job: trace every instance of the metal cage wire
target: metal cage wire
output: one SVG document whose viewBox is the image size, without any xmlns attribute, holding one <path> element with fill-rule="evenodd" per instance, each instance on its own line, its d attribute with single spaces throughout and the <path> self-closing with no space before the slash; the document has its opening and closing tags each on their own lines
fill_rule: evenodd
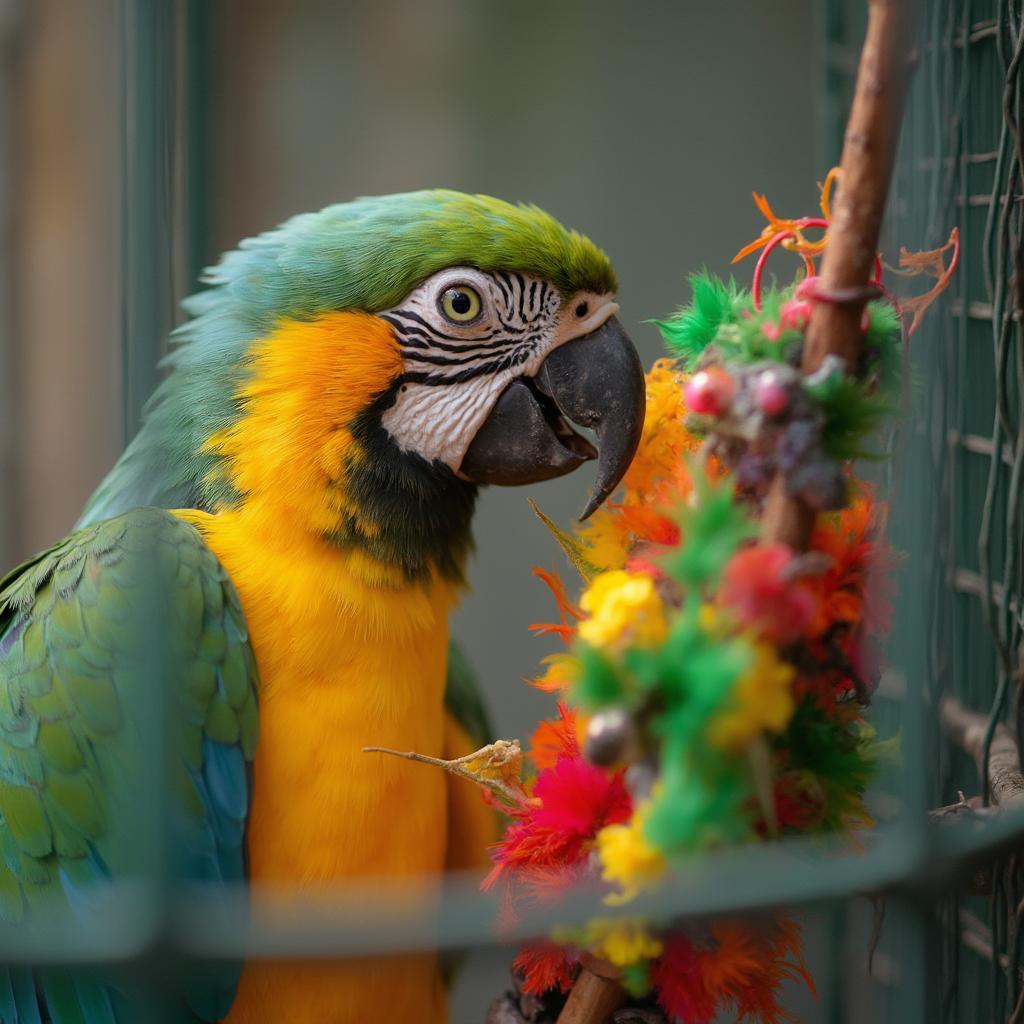
<svg viewBox="0 0 1024 1024">
<path fill-rule="evenodd" d="M 927 791 L 931 806 L 954 802 L 959 792 L 988 794 L 987 755 L 998 722 L 1006 722 L 1020 736 L 1024 566 L 1021 502 L 1024 497 L 1024 376 L 1022 226 L 1024 163 L 1020 132 L 1024 12 L 1018 0 L 932 0 L 924 6 L 919 65 L 905 122 L 887 222 L 888 252 L 941 246 L 953 225 L 961 229 L 962 259 L 951 290 L 912 343 L 912 417 L 896 468 L 893 538 L 923 570 L 913 599 L 901 607 L 895 640 L 908 670 L 919 674 L 928 718 L 926 761 L 935 767 Z M 936 893 L 930 911 L 938 925 L 928 944 L 931 1020 L 1021 1020 L 1021 890 L 1018 858 L 1013 845 L 992 862 L 988 898 L 966 883 Z M 830 4 L 829 48 L 834 117 L 852 85 L 849 70 L 860 36 L 862 5 Z M 988 718 L 981 779 L 973 763 L 938 734 L 938 704 L 948 693 Z M 833 122 L 829 136 L 839 139 L 842 125 Z"/>
<path fill-rule="evenodd" d="M 1024 470 L 1024 361 L 1019 292 L 1024 274 L 1009 258 L 1021 250 L 1023 157 L 1018 129 L 1024 16 L 1019 0 L 995 11 L 995 0 L 934 0 L 926 4 L 922 58 L 913 89 L 890 207 L 889 238 L 919 249 L 940 244 L 952 223 L 960 223 L 965 253 L 954 291 L 914 339 L 911 355 L 913 417 L 892 440 L 900 459 L 878 482 L 894 503 L 893 541 L 906 551 L 892 658 L 874 713 L 881 733 L 902 732 L 904 767 L 880 781 L 875 801 L 880 824 L 853 855 L 808 839 L 731 851 L 690 866 L 659 896 L 629 905 L 629 914 L 700 917 L 783 906 L 826 907 L 833 925 L 831 991 L 822 1008 L 823 1019 L 858 1019 L 843 979 L 848 904 L 857 893 L 885 894 L 888 907 L 878 951 L 898 967 L 895 982 L 878 982 L 886 1019 L 904 1021 L 1004 1019 L 1019 1000 L 1021 894 L 1013 851 L 1024 835 L 1024 814 L 933 827 L 925 811 L 977 786 L 969 761 L 948 751 L 936 729 L 938 695 L 954 692 L 970 707 L 991 709 L 991 721 L 1021 714 L 1013 679 L 1022 634 L 1021 475 Z M 207 889 L 176 886 L 165 854 L 170 825 L 162 815 L 167 717 L 158 704 L 144 726 L 148 735 L 150 799 L 138 824 L 140 875 L 99 894 L 88 923 L 58 914 L 32 933 L 0 926 L 0 963 L 112 964 L 143 973 L 154 993 L 153 1015 L 159 1018 L 159 987 L 196 959 L 242 956 L 322 959 L 395 954 L 421 947 L 480 948 L 609 911 L 596 891 L 581 887 L 557 913 L 526 913 L 515 932 L 495 933 L 496 902 L 466 877 L 448 877 L 437 901 L 423 902 L 394 882 L 343 886 L 325 893 L 275 891 L 270 909 L 250 922 L 245 890 L 215 900 Z M 209 4 L 195 0 L 176 6 L 124 0 L 123 264 L 124 418 L 127 437 L 134 429 L 173 322 L 176 302 L 205 259 L 209 210 L 209 55 L 215 31 Z M 824 22 L 823 109 L 829 136 L 838 143 L 862 33 L 862 4 L 830 2 Z M 161 654 L 156 593 L 136 609 L 138 628 L 148 631 L 151 679 L 168 695 L 175 674 Z M 991 902 L 948 895 L 982 862 L 995 859 Z M 989 968 L 961 946 L 965 921 L 977 921 L 992 950 Z"/>
</svg>

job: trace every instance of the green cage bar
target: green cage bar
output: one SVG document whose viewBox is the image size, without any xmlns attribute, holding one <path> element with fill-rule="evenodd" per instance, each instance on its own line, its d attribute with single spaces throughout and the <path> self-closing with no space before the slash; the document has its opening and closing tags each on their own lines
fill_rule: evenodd
<svg viewBox="0 0 1024 1024">
<path fill-rule="evenodd" d="M 1019 5 L 931 0 L 925 6 L 920 65 L 913 88 L 890 205 L 886 251 L 939 246 L 954 223 L 962 230 L 963 258 L 955 282 L 910 344 L 910 415 L 889 440 L 899 456 L 895 469 L 878 472 L 878 486 L 893 503 L 892 541 L 906 552 L 891 660 L 873 714 L 881 734 L 901 733 L 904 764 L 878 784 L 879 825 L 853 854 L 803 840 L 730 851 L 690 867 L 654 901 L 631 903 L 629 914 L 700 917 L 786 906 L 825 908 L 831 931 L 830 995 L 821 1005 L 821 1019 L 857 1021 L 855 984 L 839 954 L 851 940 L 850 903 L 859 894 L 881 895 L 888 904 L 878 949 L 898 965 L 898 983 L 878 984 L 882 1019 L 896 1022 L 1006 1019 L 1020 996 L 1020 893 L 1013 855 L 1024 838 L 1024 812 L 936 826 L 926 812 L 978 787 L 972 763 L 949 748 L 938 729 L 938 699 L 949 692 L 995 721 L 1020 715 L 1013 678 L 1024 629 L 1021 502 L 1024 489 L 1024 339 L 1008 254 L 1021 240 L 1020 70 L 1024 17 Z M 590 888 L 579 889 L 556 914 L 527 914 L 514 932 L 495 933 L 496 901 L 459 876 L 448 879 L 436 912 L 356 885 L 324 893 L 277 893 L 287 911 L 249 923 L 245 890 L 227 894 L 211 917 L 211 896 L 200 887 L 176 888 L 166 854 L 170 827 L 153 799 L 140 823 L 142 875 L 99 896 L 98 924 L 55 918 L 32 935 L 0 926 L 0 961 L 9 963 L 122 964 L 150 983 L 158 1016 L 160 984 L 199 960 L 242 956 L 315 959 L 394 954 L 425 946 L 475 950 L 609 911 Z M 178 301 L 209 257 L 211 60 L 216 28 L 210 5 L 194 0 L 176 6 L 123 0 L 123 409 L 126 439 L 135 433 L 144 399 L 153 390 Z M 823 18 L 822 112 L 832 155 L 837 153 L 864 22 L 863 3 L 831 1 Z M 161 653 L 158 594 L 136 610 L 151 653 L 149 672 L 165 695 L 175 674 Z M 165 786 L 166 716 L 158 704 L 147 721 L 148 785 L 155 795 Z M 962 944 L 963 921 L 977 921 L 990 932 L 990 962 Z M 992 898 L 955 895 L 982 864 L 991 866 Z"/>
</svg>

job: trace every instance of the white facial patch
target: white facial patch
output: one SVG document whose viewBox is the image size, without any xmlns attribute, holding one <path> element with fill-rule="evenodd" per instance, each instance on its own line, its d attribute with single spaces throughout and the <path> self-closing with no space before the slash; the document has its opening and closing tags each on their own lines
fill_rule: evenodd
<svg viewBox="0 0 1024 1024">
<path fill-rule="evenodd" d="M 401 304 L 378 315 L 392 325 L 406 365 L 395 403 L 383 413 L 382 424 L 403 451 L 414 451 L 429 461 L 440 460 L 457 472 L 471 442 L 508 384 L 516 378 L 534 376 L 552 349 L 599 328 L 618 308 L 610 296 L 579 292 L 563 307 L 563 296 L 548 282 L 521 273 L 487 272 L 461 266 L 437 273 L 416 288 Z M 457 318 L 475 312 L 474 295 L 479 301 L 479 309 L 468 323 Z"/>
</svg>

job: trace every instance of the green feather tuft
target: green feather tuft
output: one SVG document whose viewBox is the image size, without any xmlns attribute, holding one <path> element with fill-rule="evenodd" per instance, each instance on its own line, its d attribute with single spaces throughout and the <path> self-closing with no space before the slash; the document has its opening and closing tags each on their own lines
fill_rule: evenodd
<svg viewBox="0 0 1024 1024">
<path fill-rule="evenodd" d="M 737 301 L 742 297 L 735 280 L 730 279 L 727 283 L 706 271 L 689 276 L 692 295 L 691 303 L 677 312 L 673 317 L 663 321 L 655 320 L 667 346 L 675 356 L 690 364 L 695 361 L 715 338 L 720 328 L 725 324 L 736 322 Z"/>
<path fill-rule="evenodd" d="M 873 728 L 863 721 L 848 723 L 841 718 L 828 716 L 813 700 L 805 699 L 799 703 L 784 736 L 778 740 L 778 748 L 786 751 L 787 769 L 806 773 L 817 780 L 824 798 L 823 818 L 817 829 L 824 832 L 839 831 L 844 828 L 844 819 L 852 812 L 858 811 L 867 786 L 875 774 L 881 748 L 889 755 L 894 744 L 888 740 L 881 744 L 875 741 Z"/>
<path fill-rule="evenodd" d="M 756 526 L 733 497 L 733 483 L 728 479 L 721 483 L 712 482 L 702 471 L 695 470 L 692 474 L 696 492 L 696 503 L 691 507 L 684 507 L 677 516 L 684 544 L 664 558 L 664 564 L 669 574 L 687 588 L 697 588 L 716 584 L 721 573 L 741 543 L 756 535 Z"/>
<path fill-rule="evenodd" d="M 816 387 L 804 386 L 821 406 L 826 416 L 822 437 L 824 449 L 831 458 L 841 461 L 881 458 L 886 456 L 865 448 L 863 442 L 879 428 L 886 417 L 895 411 L 890 401 L 879 394 L 871 394 L 861 382 L 848 377 L 835 375 Z"/>
<path fill-rule="evenodd" d="M 580 661 L 580 672 L 573 690 L 573 697 L 585 710 L 593 710 L 617 703 L 623 699 L 626 691 L 615 667 L 600 650 L 588 644 L 580 642 L 576 645 L 575 651 Z"/>
<path fill-rule="evenodd" d="M 493 741 L 494 733 L 483 697 L 481 686 L 471 663 L 458 643 L 452 639 L 449 645 L 444 701 L 446 709 L 464 730 L 477 747 L 481 747 Z"/>
<path fill-rule="evenodd" d="M 901 347 L 902 325 L 900 315 L 895 307 L 889 301 L 879 300 L 868 304 L 868 326 L 864 336 L 864 350 L 872 355 L 871 364 L 878 377 L 879 389 L 883 394 L 890 394 L 896 391 L 901 377 Z"/>
</svg>

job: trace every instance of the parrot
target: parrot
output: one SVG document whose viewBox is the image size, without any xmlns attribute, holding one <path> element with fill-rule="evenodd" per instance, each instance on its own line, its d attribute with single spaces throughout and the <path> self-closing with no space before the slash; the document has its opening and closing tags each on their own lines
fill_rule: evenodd
<svg viewBox="0 0 1024 1024">
<path fill-rule="evenodd" d="M 495 837 L 494 815 L 473 787 L 405 760 L 364 754 L 368 744 L 446 759 L 467 754 L 488 740 L 485 706 L 449 636 L 448 617 L 464 591 L 477 490 L 545 481 L 597 461 L 586 517 L 616 489 L 637 447 L 644 420 L 645 384 L 639 357 L 619 321 L 615 271 L 603 250 L 537 207 L 441 188 L 336 203 L 243 242 L 202 275 L 202 289 L 189 297 L 140 428 L 90 500 L 71 534 L 0 580 L 0 922 L 29 930 L 54 906 L 95 928 L 94 888 L 145 870 L 137 824 L 155 800 L 167 820 L 173 877 L 221 890 L 239 886 L 255 901 L 260 886 L 317 886 L 392 878 L 429 893 L 444 870 L 481 866 Z M 436 950 L 376 961 L 203 963 L 183 971 L 160 991 L 162 1019 L 186 1022 L 361 1024 L 379 1020 L 441 1023 L 447 1019 L 446 982 Z M 109 1024 L 140 1020 L 138 983 L 79 968 L 0 966 L 0 1021 Z M 154 722 L 166 731 L 166 773 L 148 790 L 146 767 Z M 142 670 L 157 657 L 160 673 Z"/>
</svg>

